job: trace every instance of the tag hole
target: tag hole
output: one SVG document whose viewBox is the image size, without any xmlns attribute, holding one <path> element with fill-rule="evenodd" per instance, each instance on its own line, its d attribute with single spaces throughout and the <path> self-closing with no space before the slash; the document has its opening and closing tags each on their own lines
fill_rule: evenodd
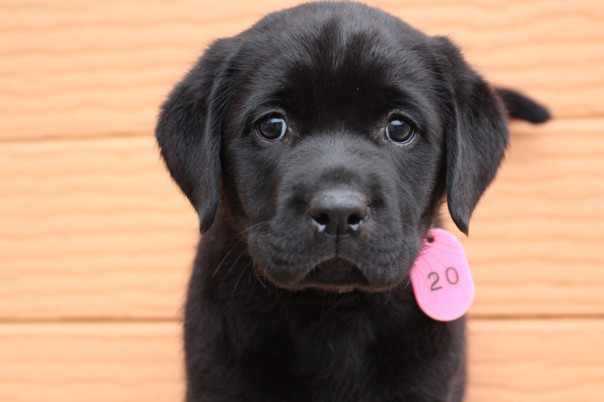
<svg viewBox="0 0 604 402">
<path fill-rule="evenodd" d="M 433 235 L 429 234 L 426 237 L 426 239 L 428 243 L 432 243 L 434 242 L 434 238 Z"/>
</svg>

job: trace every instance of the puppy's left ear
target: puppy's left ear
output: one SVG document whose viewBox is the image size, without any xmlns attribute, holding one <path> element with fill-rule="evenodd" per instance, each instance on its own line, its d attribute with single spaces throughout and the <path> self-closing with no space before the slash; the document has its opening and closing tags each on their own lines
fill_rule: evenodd
<svg viewBox="0 0 604 402">
<path fill-rule="evenodd" d="M 468 235 L 470 217 L 479 199 L 494 177 L 502 159 L 509 140 L 506 112 L 500 99 L 484 80 L 466 63 L 457 47 L 444 37 L 434 37 L 433 42 L 436 56 L 440 65 L 439 71 L 447 82 L 449 115 L 446 130 L 446 176 L 448 209 L 454 222 L 461 231 Z"/>
</svg>

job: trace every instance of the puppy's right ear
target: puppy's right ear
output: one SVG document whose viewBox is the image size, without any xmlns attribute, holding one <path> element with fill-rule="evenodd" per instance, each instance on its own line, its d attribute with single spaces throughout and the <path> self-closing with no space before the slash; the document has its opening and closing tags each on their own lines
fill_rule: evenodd
<svg viewBox="0 0 604 402">
<path fill-rule="evenodd" d="M 214 43 L 200 59 L 196 65 L 170 93 L 167 100 L 162 106 L 155 133 L 161 154 L 172 177 L 188 198 L 197 212 L 200 220 L 200 230 L 203 232 L 210 228 L 215 216 L 220 195 L 221 175 L 220 153 L 221 141 L 221 125 L 229 91 L 227 87 L 226 68 L 233 46 L 231 39 L 223 39 Z"/>
</svg>

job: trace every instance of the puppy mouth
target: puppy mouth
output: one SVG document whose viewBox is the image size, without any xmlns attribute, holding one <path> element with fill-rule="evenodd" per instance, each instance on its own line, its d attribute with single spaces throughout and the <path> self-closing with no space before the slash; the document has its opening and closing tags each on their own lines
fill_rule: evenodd
<svg viewBox="0 0 604 402">
<path fill-rule="evenodd" d="M 278 240 L 282 237 L 261 233 L 261 235 L 253 237 L 250 242 L 250 250 L 256 272 L 277 288 L 294 292 L 308 290 L 337 293 L 361 292 L 370 293 L 388 292 L 400 285 L 408 278 L 409 268 L 412 264 L 411 255 L 407 250 L 414 250 L 413 244 L 403 247 L 390 244 L 385 245 L 368 242 L 362 243 L 353 238 L 341 242 L 337 248 L 334 240 L 317 243 L 312 242 L 306 247 L 301 247 L 293 251 L 282 246 Z M 288 253 L 282 252 L 286 248 Z"/>
<path fill-rule="evenodd" d="M 338 257 L 334 257 L 320 263 L 311 269 L 296 285 L 300 288 L 312 288 L 332 292 L 344 293 L 359 289 L 366 289 L 372 287 L 369 280 L 357 265 Z"/>
</svg>

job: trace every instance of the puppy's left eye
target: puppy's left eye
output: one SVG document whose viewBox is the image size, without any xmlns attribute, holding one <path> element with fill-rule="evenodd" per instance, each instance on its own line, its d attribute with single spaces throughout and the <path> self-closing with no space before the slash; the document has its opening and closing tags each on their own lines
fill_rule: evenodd
<svg viewBox="0 0 604 402">
<path fill-rule="evenodd" d="M 414 126 L 407 122 L 399 118 L 395 118 L 390 120 L 386 126 L 385 132 L 388 140 L 398 144 L 407 144 L 412 141 L 415 135 L 415 130 Z"/>
<path fill-rule="evenodd" d="M 282 117 L 272 116 L 264 119 L 259 122 L 256 127 L 256 131 L 259 137 L 266 141 L 274 141 L 282 139 L 285 135 L 287 131 L 287 125 L 285 121 Z"/>
</svg>

